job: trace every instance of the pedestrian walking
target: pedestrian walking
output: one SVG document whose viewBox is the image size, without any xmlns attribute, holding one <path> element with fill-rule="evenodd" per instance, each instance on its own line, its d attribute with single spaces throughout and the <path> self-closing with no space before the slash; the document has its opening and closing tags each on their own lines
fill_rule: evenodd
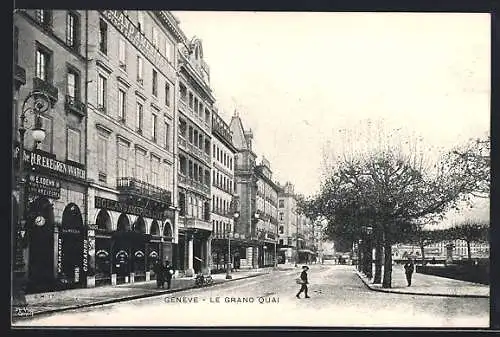
<svg viewBox="0 0 500 337">
<path fill-rule="evenodd" d="M 160 261 L 156 261 L 154 265 L 153 270 L 156 276 L 156 282 L 157 288 L 164 288 L 165 278 L 165 272 L 163 267 Z"/>
<path fill-rule="evenodd" d="M 301 271 L 300 278 L 296 280 L 298 284 L 301 284 L 301 287 L 299 291 L 296 295 L 297 298 L 300 298 L 300 295 L 303 291 L 305 295 L 305 298 L 310 298 L 308 295 L 308 286 L 307 288 L 308 281 L 308 277 L 307 272 L 309 269 L 309 267 L 307 266 L 303 266 L 302 269 L 302 273 Z"/>
<path fill-rule="evenodd" d="M 405 273 L 408 285 L 409 286 L 411 286 L 412 276 L 412 275 L 414 271 L 414 265 L 412 260 L 410 258 L 407 263 L 404 265 Z"/>
<path fill-rule="evenodd" d="M 167 289 L 170 289 L 171 287 L 171 283 L 174 272 L 174 268 L 173 267 L 168 260 L 165 263 L 164 271 L 165 273 L 165 277 L 167 284 Z"/>
</svg>

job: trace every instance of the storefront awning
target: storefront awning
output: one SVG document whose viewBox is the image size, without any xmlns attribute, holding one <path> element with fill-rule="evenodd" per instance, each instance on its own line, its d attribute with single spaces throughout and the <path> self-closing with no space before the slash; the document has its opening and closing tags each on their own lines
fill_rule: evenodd
<svg viewBox="0 0 500 337">
<path fill-rule="evenodd" d="M 316 254 L 316 253 L 308 249 L 299 249 L 298 251 L 301 253 Z"/>
</svg>

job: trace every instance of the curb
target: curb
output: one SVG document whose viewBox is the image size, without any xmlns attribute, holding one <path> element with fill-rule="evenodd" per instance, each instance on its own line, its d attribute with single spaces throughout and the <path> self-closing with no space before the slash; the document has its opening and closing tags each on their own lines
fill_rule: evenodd
<svg viewBox="0 0 500 337">
<path fill-rule="evenodd" d="M 474 295 L 466 294 L 462 295 L 458 294 L 443 294 L 425 293 L 421 293 L 402 291 L 394 291 L 386 289 L 374 288 L 372 288 L 366 280 L 356 271 L 355 273 L 362 281 L 367 288 L 372 291 L 388 293 L 397 294 L 408 295 L 425 296 L 444 297 L 467 298 L 489 298 L 489 296 L 481 295 Z"/>
<path fill-rule="evenodd" d="M 134 300 L 137 299 L 152 297 L 167 294 L 179 292 L 187 290 L 203 288 L 195 285 L 184 288 L 180 288 L 161 291 L 156 292 L 123 297 L 110 299 L 94 302 L 68 307 L 57 308 L 39 312 L 35 312 L 28 316 L 11 316 L 13 322 L 14 320 L 19 321 L 25 319 L 29 319 L 37 316 L 41 316 L 66 311 L 79 309 L 102 305 Z M 270 273 L 260 273 L 260 274 L 245 276 L 240 278 L 228 279 L 224 280 L 221 282 L 215 282 L 210 285 L 204 286 L 204 288 L 211 287 L 223 284 L 229 282 L 252 278 L 268 274 Z"/>
</svg>

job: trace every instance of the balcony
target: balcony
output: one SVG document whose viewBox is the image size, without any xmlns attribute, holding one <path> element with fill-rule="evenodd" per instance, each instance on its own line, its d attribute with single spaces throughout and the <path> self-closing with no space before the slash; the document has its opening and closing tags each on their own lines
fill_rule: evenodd
<svg viewBox="0 0 500 337">
<path fill-rule="evenodd" d="M 185 227 L 185 228 L 196 229 L 200 229 L 210 231 L 212 231 L 212 223 L 209 221 L 202 220 L 195 218 L 186 218 Z"/>
<path fill-rule="evenodd" d="M 33 89 L 36 90 L 42 91 L 46 93 L 51 101 L 52 107 L 58 100 L 58 89 L 50 83 L 46 81 L 36 77 L 34 78 L 33 79 Z"/>
<path fill-rule="evenodd" d="M 16 64 L 14 68 L 14 78 L 16 89 L 17 90 L 19 90 L 20 86 L 21 86 L 26 84 L 26 72 L 24 68 Z"/>
<path fill-rule="evenodd" d="M 179 136 L 178 138 L 178 142 L 179 146 L 186 150 L 187 150 L 187 144 L 186 139 L 182 138 L 184 137 Z"/>
<path fill-rule="evenodd" d="M 206 194 L 210 194 L 210 187 L 192 178 L 191 178 L 179 173 L 178 177 L 179 183 L 183 184 L 190 187 L 202 192 Z"/>
<path fill-rule="evenodd" d="M 185 100 L 180 99 L 179 102 L 179 109 L 185 113 L 187 113 L 188 109 L 187 104 Z"/>
<path fill-rule="evenodd" d="M 71 95 L 66 95 L 65 98 L 65 108 L 66 112 L 74 113 L 75 114 L 80 117 L 84 117 L 86 113 L 85 104 L 74 97 L 70 96 Z"/>
<path fill-rule="evenodd" d="M 117 189 L 121 192 L 119 193 L 128 200 L 133 202 L 139 198 L 143 198 L 150 199 L 156 202 L 159 208 L 164 209 L 171 205 L 171 192 L 148 183 L 144 182 L 132 177 L 123 177 L 117 179 Z"/>
<path fill-rule="evenodd" d="M 210 156 L 204 152 L 205 151 L 200 149 L 194 145 L 190 143 L 187 143 L 187 149 L 190 154 L 194 155 L 200 159 L 206 162 L 206 163 L 210 163 Z"/>
</svg>

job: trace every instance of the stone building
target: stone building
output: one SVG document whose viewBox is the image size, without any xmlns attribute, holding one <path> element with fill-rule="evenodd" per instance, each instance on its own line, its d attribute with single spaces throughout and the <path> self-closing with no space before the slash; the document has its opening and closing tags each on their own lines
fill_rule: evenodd
<svg viewBox="0 0 500 337">
<path fill-rule="evenodd" d="M 184 39 L 175 19 L 170 13 L 162 11 L 129 11 L 104 10 L 88 12 L 89 49 L 88 56 L 88 136 L 87 146 L 89 191 L 88 195 L 89 281 L 98 284 L 130 282 L 150 279 L 153 261 L 162 260 L 172 260 L 174 247 L 177 242 L 176 205 L 176 193 L 174 125 L 176 119 L 175 96 L 177 82 L 176 65 L 176 52 L 178 43 Z"/>
<path fill-rule="evenodd" d="M 201 41 L 195 37 L 189 41 L 184 41 L 178 53 L 179 57 L 179 93 L 177 98 L 178 106 L 178 176 L 179 222 L 179 243 L 178 248 L 175 252 L 175 260 L 184 274 L 189 275 L 209 267 L 210 243 L 210 237 L 212 230 L 212 224 L 210 220 L 211 190 L 211 165 L 212 111 L 215 100 L 209 85 L 209 68 L 203 58 L 203 50 Z"/>
<path fill-rule="evenodd" d="M 212 240 L 211 244 L 212 266 L 212 272 L 221 271 L 225 269 L 228 258 L 228 249 L 231 249 L 231 263 L 235 268 L 239 268 L 239 263 L 241 243 L 238 234 L 234 232 L 234 221 L 238 221 L 239 215 L 239 211 L 236 198 L 234 171 L 234 157 L 237 150 L 232 143 L 232 134 L 227 123 L 223 120 L 221 116 L 214 111 L 212 117 L 212 187 L 211 191 L 212 199 L 212 211 L 211 215 L 212 225 Z"/>
<path fill-rule="evenodd" d="M 20 217 L 27 221 L 20 227 L 12 226 L 25 236 L 16 238 L 20 248 L 14 267 L 15 274 L 19 271 L 28 292 L 48 291 L 68 287 L 84 287 L 89 266 L 86 252 L 88 251 L 86 181 L 88 167 L 85 148 L 86 143 L 87 109 L 85 102 L 85 83 L 87 72 L 85 58 L 87 37 L 85 28 L 86 12 L 75 10 L 16 10 L 13 17 L 14 31 L 14 47 L 13 130 L 13 148 L 16 182 L 24 179 L 25 185 L 16 184 L 13 190 L 13 224 L 18 224 Z M 32 91 L 43 92 L 48 99 L 45 110 L 36 121 L 32 109 L 34 105 Z M 23 160 L 25 169 L 20 173 L 20 136 L 19 132 L 21 112 L 27 111 L 26 116 Z M 31 132 L 39 122 L 45 131 L 45 139 L 36 145 Z"/>
</svg>

